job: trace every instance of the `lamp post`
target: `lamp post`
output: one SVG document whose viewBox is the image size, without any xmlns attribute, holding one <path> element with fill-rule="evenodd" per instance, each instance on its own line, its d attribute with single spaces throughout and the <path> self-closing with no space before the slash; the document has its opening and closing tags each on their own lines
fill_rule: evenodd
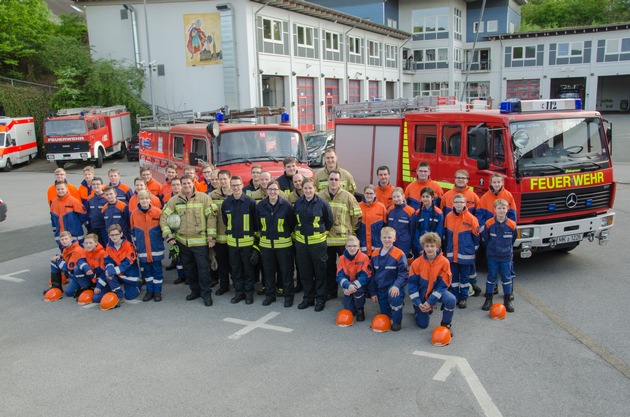
<svg viewBox="0 0 630 417">
<path fill-rule="evenodd" d="M 151 60 L 150 43 L 149 38 L 149 29 L 147 11 L 147 1 L 143 0 L 144 9 L 145 25 L 146 34 L 147 52 L 148 65 L 149 75 L 149 80 L 150 98 L 153 118 L 155 119 L 156 113 L 155 107 L 153 86 L 152 77 L 152 73 L 153 65 L 155 65 L 155 62 Z"/>
</svg>

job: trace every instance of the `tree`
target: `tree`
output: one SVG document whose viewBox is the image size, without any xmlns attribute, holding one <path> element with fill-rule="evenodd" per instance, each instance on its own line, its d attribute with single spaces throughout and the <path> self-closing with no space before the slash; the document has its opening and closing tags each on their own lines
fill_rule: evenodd
<svg viewBox="0 0 630 417">
<path fill-rule="evenodd" d="M 627 21 L 630 17 L 630 2 L 626 0 L 531 0 L 521 8 L 521 14 L 522 20 L 521 31 L 526 31 L 557 28 L 599 25 Z"/>
<path fill-rule="evenodd" d="M 53 30 L 53 24 L 49 19 L 50 12 L 43 0 L 0 0 L 0 48 L 0 68 L 4 73 L 14 77 L 29 75 L 33 70 L 28 59 L 42 50 Z"/>
</svg>

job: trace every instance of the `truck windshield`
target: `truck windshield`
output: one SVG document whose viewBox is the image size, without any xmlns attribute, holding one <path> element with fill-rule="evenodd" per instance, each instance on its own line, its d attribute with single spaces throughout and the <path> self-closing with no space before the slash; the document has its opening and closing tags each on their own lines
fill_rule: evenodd
<svg viewBox="0 0 630 417">
<path fill-rule="evenodd" d="M 281 161 L 288 156 L 292 156 L 301 161 L 305 161 L 305 147 L 303 138 L 299 133 L 291 131 L 281 130 L 245 130 L 241 131 L 236 131 L 222 132 L 214 143 L 214 148 L 215 164 L 218 165 L 242 161 L 262 161 L 266 160 Z"/>
<path fill-rule="evenodd" d="M 0 133 L 0 146 L 4 146 L 7 147 L 9 146 L 8 142 L 6 145 L 5 142 L 5 133 Z"/>
<path fill-rule="evenodd" d="M 608 167 L 610 160 L 602 123 L 599 118 L 571 118 L 569 119 L 522 121 L 510 123 L 510 129 L 514 146 L 514 158 L 520 177 L 561 174 L 570 171 L 592 171 Z"/>
<path fill-rule="evenodd" d="M 86 126 L 84 120 L 77 119 L 73 120 L 49 120 L 45 122 L 45 134 L 48 136 L 56 136 L 79 135 L 86 133 Z"/>
</svg>

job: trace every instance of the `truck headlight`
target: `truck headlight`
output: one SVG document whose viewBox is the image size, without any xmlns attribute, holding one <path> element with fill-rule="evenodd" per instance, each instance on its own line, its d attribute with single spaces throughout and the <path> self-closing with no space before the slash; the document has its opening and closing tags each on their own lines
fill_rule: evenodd
<svg viewBox="0 0 630 417">
<path fill-rule="evenodd" d="M 522 228 L 518 230 L 518 238 L 522 239 L 525 238 L 532 238 L 534 234 L 534 229 L 532 228 Z"/>
<path fill-rule="evenodd" d="M 601 227 L 605 227 L 609 226 L 613 224 L 613 216 L 604 216 L 606 217 L 601 218 Z"/>
</svg>

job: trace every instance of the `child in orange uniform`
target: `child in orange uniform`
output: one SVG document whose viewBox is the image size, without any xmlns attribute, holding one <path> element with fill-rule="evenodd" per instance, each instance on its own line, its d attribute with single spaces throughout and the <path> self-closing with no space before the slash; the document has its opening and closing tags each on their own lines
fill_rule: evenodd
<svg viewBox="0 0 630 417">
<path fill-rule="evenodd" d="M 359 239 L 354 236 L 347 237 L 344 254 L 339 257 L 336 280 L 344 291 L 344 298 L 343 302 L 344 308 L 353 312 L 356 316 L 358 322 L 365 321 L 365 316 L 364 308 L 365 302 L 365 290 L 371 276 L 370 258 L 364 253 L 359 250 Z"/>
</svg>

